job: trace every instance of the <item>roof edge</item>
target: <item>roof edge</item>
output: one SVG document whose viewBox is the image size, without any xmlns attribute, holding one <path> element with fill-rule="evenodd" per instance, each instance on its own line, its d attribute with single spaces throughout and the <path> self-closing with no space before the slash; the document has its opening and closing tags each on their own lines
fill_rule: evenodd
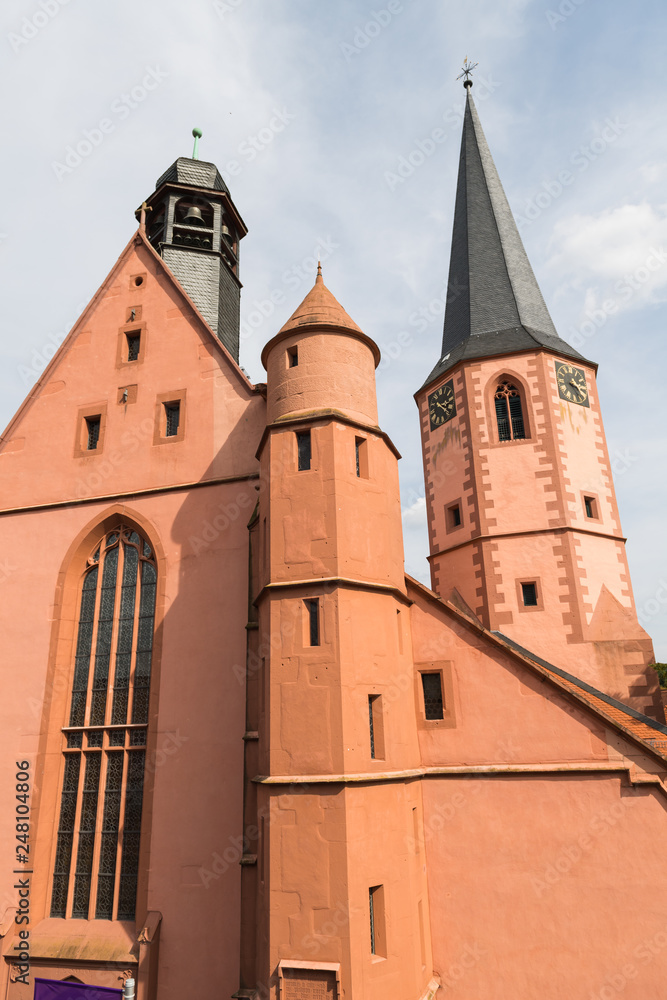
<svg viewBox="0 0 667 1000">
<path fill-rule="evenodd" d="M 663 735 L 667 735 L 667 727 L 607 695 L 519 646 L 500 633 L 488 630 L 481 622 L 477 624 L 452 605 L 444 601 L 432 590 L 408 574 L 405 574 L 406 586 L 420 592 L 430 602 L 438 605 L 449 617 L 453 618 L 467 629 L 481 635 L 494 646 L 510 656 L 514 660 L 526 666 L 540 677 L 548 681 L 566 696 L 573 697 L 583 707 L 604 720 L 606 725 L 612 727 L 622 733 L 624 737 L 640 746 L 643 751 L 652 754 L 664 766 L 667 756 L 667 751 L 663 753 L 646 740 L 621 724 L 559 681 L 560 679 L 594 696 L 617 710 L 646 725 Z"/>
</svg>

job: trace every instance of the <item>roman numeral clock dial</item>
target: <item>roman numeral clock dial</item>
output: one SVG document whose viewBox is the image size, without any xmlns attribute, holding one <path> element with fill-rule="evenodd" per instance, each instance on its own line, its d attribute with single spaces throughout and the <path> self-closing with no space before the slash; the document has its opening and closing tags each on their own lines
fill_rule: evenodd
<svg viewBox="0 0 667 1000">
<path fill-rule="evenodd" d="M 586 407 L 590 407 L 585 371 L 568 363 L 556 362 L 555 366 L 559 395 L 563 399 Z"/>
<path fill-rule="evenodd" d="M 428 398 L 428 405 L 431 431 L 437 428 L 452 419 L 456 413 L 456 407 L 453 383 L 452 379 L 430 394 Z"/>
</svg>

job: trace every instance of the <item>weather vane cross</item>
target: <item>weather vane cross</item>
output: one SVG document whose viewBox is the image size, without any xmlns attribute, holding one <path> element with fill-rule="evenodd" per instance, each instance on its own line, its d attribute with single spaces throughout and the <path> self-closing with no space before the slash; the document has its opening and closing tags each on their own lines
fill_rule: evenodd
<svg viewBox="0 0 667 1000">
<path fill-rule="evenodd" d="M 478 65 L 478 63 L 469 63 L 467 56 L 466 55 L 462 69 L 462 73 L 457 77 L 457 81 L 465 77 L 463 85 L 465 89 L 473 86 L 473 82 L 471 78 L 472 72 Z"/>
</svg>

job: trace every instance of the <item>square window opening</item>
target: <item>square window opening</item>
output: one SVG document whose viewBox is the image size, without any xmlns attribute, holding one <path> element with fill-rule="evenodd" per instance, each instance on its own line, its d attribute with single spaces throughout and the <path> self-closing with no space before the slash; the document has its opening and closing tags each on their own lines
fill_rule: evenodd
<svg viewBox="0 0 667 1000">
<path fill-rule="evenodd" d="M 311 432 L 309 431 L 297 432 L 298 471 L 305 471 L 310 470 L 312 453 L 311 450 Z"/>
<path fill-rule="evenodd" d="M 537 586 L 535 582 L 521 583 L 523 603 L 525 607 L 536 607 L 538 603 L 537 594 Z"/>
<path fill-rule="evenodd" d="M 288 367 L 294 367 L 298 366 L 298 349 L 297 345 L 287 349 L 287 357 Z"/>
<path fill-rule="evenodd" d="M 320 646 L 319 613 L 319 599 L 310 599 L 305 601 L 306 608 L 308 615 L 308 624 L 309 646 Z"/>
<path fill-rule="evenodd" d="M 447 516 L 447 524 L 449 531 L 462 525 L 462 516 L 460 504 L 457 503 L 447 508 L 446 512 Z"/>
<path fill-rule="evenodd" d="M 130 362 L 137 361 L 140 353 L 141 339 L 140 332 L 132 332 L 126 333 L 127 347 L 127 361 Z"/>
<path fill-rule="evenodd" d="M 87 450 L 96 450 L 98 446 L 100 434 L 101 419 L 100 415 L 85 417 L 87 432 Z"/>
<path fill-rule="evenodd" d="M 178 433 L 180 422 L 180 401 L 173 401 L 175 402 L 164 403 L 165 417 L 165 437 L 175 437 Z"/>
<path fill-rule="evenodd" d="M 424 711 L 426 720 L 433 721 L 444 719 L 444 705 L 441 676 L 439 672 L 423 673 L 421 675 L 424 702 Z"/>
</svg>

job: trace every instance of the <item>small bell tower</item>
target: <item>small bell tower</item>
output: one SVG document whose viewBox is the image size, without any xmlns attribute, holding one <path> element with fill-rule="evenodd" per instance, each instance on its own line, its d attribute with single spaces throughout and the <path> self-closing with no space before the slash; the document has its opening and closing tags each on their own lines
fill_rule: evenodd
<svg viewBox="0 0 667 1000">
<path fill-rule="evenodd" d="M 199 160 L 198 142 L 202 134 L 200 129 L 194 128 L 193 133 L 195 140 L 192 158 L 179 157 L 157 181 L 155 191 L 145 202 L 147 238 L 194 302 L 215 333 L 237 362 L 239 358 L 240 303 L 239 244 L 248 231 L 233 202 L 228 188 L 214 164 Z"/>
</svg>

